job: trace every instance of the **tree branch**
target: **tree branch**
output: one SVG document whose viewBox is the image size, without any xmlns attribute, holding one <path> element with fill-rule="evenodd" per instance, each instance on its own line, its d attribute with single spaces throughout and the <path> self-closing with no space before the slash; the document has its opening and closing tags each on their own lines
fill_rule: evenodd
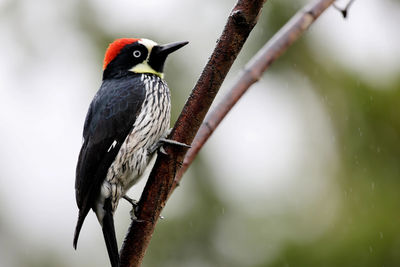
<svg viewBox="0 0 400 267">
<path fill-rule="evenodd" d="M 343 18 L 347 18 L 348 13 L 348 9 L 349 10 L 351 5 L 353 4 L 354 0 L 349 0 L 349 1 L 345 7 L 343 9 L 339 7 L 334 3 L 333 2 L 333 7 L 338 10 L 342 14 Z"/>
<path fill-rule="evenodd" d="M 179 183 L 183 175 L 198 153 L 205 143 L 227 114 L 252 84 L 258 81 L 271 64 L 283 54 L 311 25 L 335 0 L 320 0 L 312 3 L 301 10 L 275 34 L 249 62 L 245 67 L 240 76 L 228 93 L 218 105 L 208 114 L 192 143 L 192 147 L 188 151 L 184 159 L 182 166 L 177 173 L 171 194 Z"/>
<path fill-rule="evenodd" d="M 191 143 L 230 68 L 241 49 L 249 34 L 255 25 L 262 7 L 266 0 L 238 0 L 229 17 L 222 34 L 217 43 L 216 47 L 184 107 L 182 112 L 175 125 L 169 138 L 181 142 L 189 144 Z M 159 155 L 140 199 L 137 214 L 138 220 L 132 221 L 128 233 L 125 238 L 121 251 L 121 266 L 140 266 L 149 243 L 157 221 L 171 191 L 175 175 L 178 168 L 178 163 L 182 162 L 186 149 L 179 147 L 166 146 L 167 155 L 159 153 Z"/>
</svg>

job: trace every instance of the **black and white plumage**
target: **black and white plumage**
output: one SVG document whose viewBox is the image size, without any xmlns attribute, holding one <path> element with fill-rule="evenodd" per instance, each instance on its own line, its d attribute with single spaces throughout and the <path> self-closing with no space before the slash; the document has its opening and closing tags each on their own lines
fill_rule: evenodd
<svg viewBox="0 0 400 267">
<path fill-rule="evenodd" d="M 112 207 L 115 211 L 118 203 L 118 199 L 125 195 L 126 190 L 136 183 L 146 168 L 151 157 L 150 150 L 162 137 L 166 137 L 170 123 L 170 94 L 169 89 L 164 81 L 159 77 L 153 74 L 141 74 L 140 77 L 134 79 L 140 79 L 141 87 L 144 87 L 145 96 L 139 111 L 129 134 L 125 139 L 120 147 L 117 155 L 108 170 L 102 190 L 107 193 L 102 195 L 103 198 L 107 198 L 107 194 L 113 195 L 112 200 Z M 115 140 L 107 151 L 117 150 L 117 145 L 119 141 Z M 97 216 L 101 216 L 101 207 L 98 208 Z"/>
<path fill-rule="evenodd" d="M 168 133 L 170 121 L 170 93 L 167 85 L 162 78 L 163 65 L 168 54 L 184 46 L 187 42 L 174 43 L 169 45 L 161 46 L 147 39 L 119 39 L 110 45 L 106 53 L 104 65 L 103 82 L 99 90 L 92 101 L 85 121 L 83 135 L 84 139 L 77 164 L 75 189 L 79 214 L 74 237 L 75 249 L 82 225 L 90 209 L 95 212 L 102 228 L 110 260 L 112 266 L 119 266 L 119 259 L 118 248 L 114 229 L 113 214 L 117 207 L 120 198 L 124 196 L 129 188 L 137 182 L 153 156 L 152 149 Z"/>
</svg>

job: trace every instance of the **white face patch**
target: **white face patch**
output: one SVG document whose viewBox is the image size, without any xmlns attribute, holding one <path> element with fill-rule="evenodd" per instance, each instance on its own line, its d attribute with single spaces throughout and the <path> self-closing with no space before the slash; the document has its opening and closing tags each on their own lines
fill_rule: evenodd
<svg viewBox="0 0 400 267">
<path fill-rule="evenodd" d="M 138 42 L 143 45 L 148 49 L 149 53 L 148 58 L 150 54 L 153 47 L 159 44 L 157 44 L 157 43 L 151 40 L 147 39 L 140 39 Z"/>
<path fill-rule="evenodd" d="M 153 47 L 157 45 L 157 43 L 151 40 L 147 39 L 140 39 L 138 42 L 143 45 L 147 48 L 149 52 L 147 57 L 145 61 L 143 61 L 143 63 L 137 65 L 130 69 L 129 71 L 137 73 L 151 73 L 157 75 L 162 78 L 163 78 L 163 73 L 158 72 L 153 69 L 148 63 L 148 60 L 151 53 Z"/>
</svg>

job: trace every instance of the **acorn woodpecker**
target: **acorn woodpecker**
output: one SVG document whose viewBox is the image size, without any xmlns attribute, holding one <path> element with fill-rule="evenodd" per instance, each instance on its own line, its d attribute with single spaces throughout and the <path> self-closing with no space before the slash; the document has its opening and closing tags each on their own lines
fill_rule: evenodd
<svg viewBox="0 0 400 267">
<path fill-rule="evenodd" d="M 170 93 L 167 85 L 163 78 L 163 70 L 165 61 L 168 55 L 187 44 L 189 42 L 178 42 L 165 45 L 159 45 L 153 41 L 146 39 L 123 38 L 116 40 L 110 44 L 105 54 L 103 69 L 103 80 L 100 88 L 92 100 L 85 120 L 83 132 L 83 142 L 80 152 L 76 170 L 75 192 L 79 214 L 74 236 L 73 245 L 76 250 L 79 234 L 83 223 L 90 209 L 94 211 L 101 225 L 110 261 L 112 266 L 119 266 L 119 255 L 114 226 L 113 215 L 117 207 L 120 198 L 124 197 L 128 189 L 137 182 L 151 160 L 155 154 L 161 140 L 166 142 L 170 123 Z"/>
</svg>

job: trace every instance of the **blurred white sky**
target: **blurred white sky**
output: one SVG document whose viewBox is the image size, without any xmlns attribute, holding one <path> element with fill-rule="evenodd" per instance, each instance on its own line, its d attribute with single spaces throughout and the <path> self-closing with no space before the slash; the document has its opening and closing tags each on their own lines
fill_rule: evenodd
<svg viewBox="0 0 400 267">
<path fill-rule="evenodd" d="M 93 266 L 100 265 L 107 261 L 99 226 L 91 213 L 83 228 L 78 254 L 72 250 L 72 238 L 77 212 L 74 196 L 74 175 L 84 118 L 91 99 L 101 82 L 101 61 L 87 39 L 78 31 L 72 7 L 79 1 L 22 0 L 14 4 L 21 7 L 17 13 L 3 13 L 0 17 L 0 42 L 3 53 L 0 63 L 0 157 L 1 161 L 0 196 L 3 228 L 12 230 L 9 234 L 22 242 L 16 246 L 28 247 L 40 245 L 53 250 L 72 265 L 82 262 L 82 254 L 98 255 Z M 277 214 L 283 209 L 305 212 L 303 208 L 326 196 L 334 197 L 335 185 L 324 169 L 336 167 L 335 138 L 327 114 L 306 78 L 288 72 L 286 78 L 267 75 L 243 98 L 217 131 L 204 150 L 207 160 L 213 167 L 216 185 L 226 199 L 237 204 L 239 209 L 250 212 L 245 206 L 252 201 L 260 202 L 259 210 Z M 382 78 L 390 79 L 400 66 L 400 41 L 398 33 L 400 22 L 399 6 L 389 1 L 362 0 L 354 3 L 347 20 L 343 20 L 337 11 L 330 9 L 313 25 L 309 36 L 315 44 L 315 56 L 323 58 L 324 53 L 335 54 L 335 58 L 347 67 L 379 85 Z M 198 76 L 212 49 L 233 3 L 227 10 L 223 3 L 207 0 L 200 6 L 190 1 L 92 1 L 97 8 L 96 14 L 109 32 L 126 36 L 140 32 L 160 32 L 160 42 L 190 40 L 191 44 L 168 60 L 180 62 L 193 71 L 193 80 Z M 11 248 L 0 249 L 0 258 L 13 265 Z M 174 199 L 184 197 L 183 186 L 167 207 L 172 217 L 174 213 Z M 228 240 L 229 236 L 222 231 L 219 240 Z M 13 5 L 10 1 L 1 1 L 0 6 Z M 188 176 L 183 183 L 191 186 Z M 119 229 L 121 237 L 126 229 Z M 185 89 L 193 88 L 190 83 Z"/>
</svg>

